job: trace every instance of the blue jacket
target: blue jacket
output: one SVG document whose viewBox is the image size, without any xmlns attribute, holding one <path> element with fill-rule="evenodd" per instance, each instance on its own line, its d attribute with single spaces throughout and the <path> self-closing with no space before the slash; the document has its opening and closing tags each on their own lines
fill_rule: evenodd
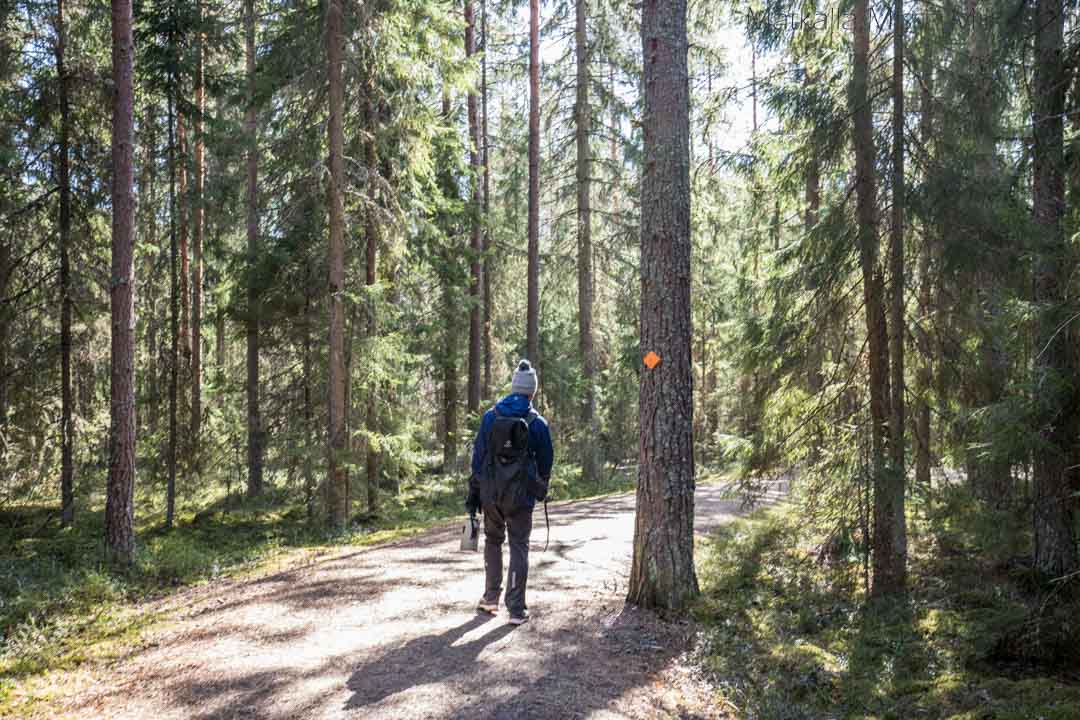
<svg viewBox="0 0 1080 720">
<path fill-rule="evenodd" d="M 533 480 L 538 476 L 545 488 L 549 484 L 554 458 L 553 446 L 547 421 L 538 414 L 529 426 L 529 446 L 532 459 L 529 468 L 530 475 Z M 472 460 L 472 480 L 470 487 L 474 486 L 483 471 L 483 465 L 487 450 L 487 441 L 496 417 L 495 408 L 486 412 L 482 420 L 474 445 Z M 533 409 L 527 395 L 511 394 L 502 399 L 496 406 L 499 414 L 505 417 L 526 417 Z M 535 505 L 535 498 L 530 498 L 530 506 Z"/>
</svg>

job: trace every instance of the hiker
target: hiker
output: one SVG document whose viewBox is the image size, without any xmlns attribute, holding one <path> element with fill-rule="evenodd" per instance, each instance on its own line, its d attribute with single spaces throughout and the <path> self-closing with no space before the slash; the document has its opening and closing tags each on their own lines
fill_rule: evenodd
<svg viewBox="0 0 1080 720">
<path fill-rule="evenodd" d="M 528 558 L 533 512 L 536 501 L 546 501 L 553 461 L 553 448 L 547 421 L 533 408 L 531 402 L 538 388 L 537 373 L 528 360 L 521 360 L 512 377 L 511 393 L 485 413 L 474 446 L 466 508 L 473 517 L 478 510 L 483 511 L 485 542 L 484 554 L 486 579 L 484 594 L 477 607 L 478 611 L 496 614 L 502 585 L 502 544 L 509 533 L 509 563 L 505 600 L 511 625 L 523 625 L 529 618 L 525 598 L 528 570 Z"/>
</svg>

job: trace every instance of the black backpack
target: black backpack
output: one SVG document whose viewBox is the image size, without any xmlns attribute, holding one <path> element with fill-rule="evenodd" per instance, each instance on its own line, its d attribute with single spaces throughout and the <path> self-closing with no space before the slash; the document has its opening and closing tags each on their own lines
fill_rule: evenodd
<svg viewBox="0 0 1080 720">
<path fill-rule="evenodd" d="M 484 470 L 480 485 L 481 500 L 485 506 L 495 506 L 504 516 L 512 514 L 528 506 L 530 489 L 529 464 L 533 461 L 529 446 L 529 425 L 539 415 L 532 409 L 526 418 L 500 415 L 496 408 L 496 416 L 488 437 Z"/>
</svg>

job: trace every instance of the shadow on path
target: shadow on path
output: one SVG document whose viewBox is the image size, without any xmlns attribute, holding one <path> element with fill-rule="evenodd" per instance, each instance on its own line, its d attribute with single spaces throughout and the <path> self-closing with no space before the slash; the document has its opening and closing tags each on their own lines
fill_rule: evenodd
<svg viewBox="0 0 1080 720">
<path fill-rule="evenodd" d="M 478 613 L 468 621 L 445 632 L 417 637 L 398 647 L 365 660 L 350 676 L 346 687 L 353 693 L 344 706 L 348 709 L 361 709 L 405 690 L 430 684 L 468 678 L 482 672 L 483 668 L 477 664 L 477 659 L 483 650 L 513 632 L 515 627 L 505 623 L 475 639 L 459 644 L 460 638 L 484 625 L 498 622 L 494 616 Z"/>
</svg>

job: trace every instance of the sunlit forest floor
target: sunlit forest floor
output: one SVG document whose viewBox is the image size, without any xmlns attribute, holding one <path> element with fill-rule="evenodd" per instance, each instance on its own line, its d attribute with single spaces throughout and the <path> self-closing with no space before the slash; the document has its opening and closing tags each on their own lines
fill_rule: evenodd
<svg viewBox="0 0 1080 720">
<path fill-rule="evenodd" d="M 694 655 L 716 688 L 718 699 L 738 717 L 800 719 L 823 718 L 948 718 L 956 720 L 1063 720 L 1080 718 L 1080 592 L 1076 578 L 1048 589 L 1034 576 L 1024 550 L 1024 528 L 1015 512 L 984 510 L 958 513 L 956 505 L 973 502 L 957 487 L 931 508 L 921 507 L 910 515 L 910 597 L 902 604 L 865 603 L 862 549 L 848 539 L 834 536 L 829 543 L 808 531 L 806 520 L 789 509 L 770 511 L 718 528 L 701 563 L 704 596 L 696 616 L 703 627 Z"/>
<path fill-rule="evenodd" d="M 6 712 L 23 717 L 189 718 L 194 717 L 361 717 L 365 718 L 564 717 L 719 717 L 702 685 L 677 661 L 691 635 L 691 625 L 623 608 L 632 545 L 634 495 L 625 493 L 551 505 L 551 549 L 542 553 L 546 536 L 540 511 L 534 525 L 530 596 L 533 621 L 513 634 L 502 618 L 477 617 L 474 610 L 482 585 L 481 557 L 457 551 L 457 524 L 438 524 L 431 530 L 368 549 L 344 544 L 349 538 L 288 553 L 242 577 L 227 577 L 133 605 L 110 598 L 104 604 L 115 632 L 94 624 L 84 626 L 99 640 L 93 647 L 77 642 L 82 630 L 70 615 L 66 643 L 54 636 L 52 655 L 35 654 L 30 637 L 9 649 Z M 724 487 L 716 484 L 699 487 L 697 530 L 707 534 L 742 511 Z M 47 631 L 58 636 L 59 613 Z M 88 598 L 84 617 L 95 617 Z"/>
<path fill-rule="evenodd" d="M 312 553 L 338 546 L 361 547 L 403 538 L 463 512 L 464 482 L 458 475 L 422 474 L 392 495 L 385 493 L 378 513 L 373 516 L 361 507 L 346 533 L 329 534 L 316 523 L 309 523 L 305 505 L 296 503 L 296 492 L 272 492 L 252 501 L 235 494 L 187 497 L 172 531 L 163 529 L 164 512 L 159 496 L 144 492 L 137 505 L 144 510 L 136 519 L 140 544 L 137 563 L 130 573 L 118 574 L 107 569 L 103 559 L 103 507 L 80 512 L 73 527 L 61 529 L 55 506 L 15 505 L 0 509 L 0 716 L 4 713 L 20 680 L 52 670 L 73 668 L 89 658 L 121 649 L 155 620 L 142 603 L 166 596 L 186 586 L 259 570 L 290 552 L 302 549 Z M 572 499 L 626 491 L 634 486 L 633 468 L 623 468 L 610 472 L 599 485 L 580 483 L 580 468 L 568 465 L 558 468 L 552 483 L 553 499 Z"/>
<path fill-rule="evenodd" d="M 479 563 L 457 552 L 453 518 L 462 516 L 460 481 L 425 474 L 385 501 L 377 519 L 359 511 L 347 534 L 328 535 L 307 523 L 305 508 L 272 494 L 253 502 L 236 498 L 194 499 L 172 532 L 162 531 L 160 513 L 141 518 L 139 563 L 129 575 L 111 574 L 101 562 L 101 515 L 86 511 L 73 528 L 60 531 L 48 508 L 11 508 L 0 515 L 0 633 L 0 717 L 208 717 L 244 706 L 252 717 L 305 716 L 411 717 L 405 708 L 427 707 L 432 717 L 485 717 L 462 711 L 481 702 L 521 717 L 564 717 L 558 699 L 580 703 L 581 717 L 920 718 L 1063 720 L 1080 716 L 1080 594 L 1075 580 L 1045 588 L 1026 564 L 1026 527 L 1009 511 L 960 512 L 971 500 L 959 486 L 910 511 L 910 598 L 904 605 L 865 603 L 863 552 L 856 533 L 820 537 L 787 504 L 731 522 L 745 510 L 716 473 L 706 473 L 698 493 L 699 571 L 704 595 L 689 624 L 622 611 L 633 515 L 633 468 L 612 475 L 600 486 L 583 487 L 572 467 L 553 482 L 558 498 L 592 496 L 592 500 L 552 505 L 552 548 L 545 554 L 542 512 L 537 512 L 533 535 L 532 622 L 520 647 L 500 621 L 480 622 L 470 613 L 480 576 Z M 506 671 L 502 694 L 490 695 L 471 680 L 474 664 L 493 660 Z M 522 680 L 509 670 L 542 655 L 539 671 Z M 538 699 L 526 709 L 506 690 L 522 686 Z M 326 654 L 343 641 L 333 663 Z"/>
</svg>

